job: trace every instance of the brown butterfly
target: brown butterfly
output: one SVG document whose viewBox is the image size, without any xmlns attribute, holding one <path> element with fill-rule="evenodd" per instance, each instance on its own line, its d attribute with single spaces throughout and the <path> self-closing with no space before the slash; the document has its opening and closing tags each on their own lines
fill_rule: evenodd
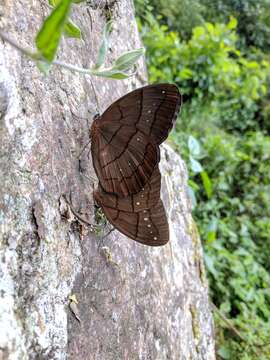
<svg viewBox="0 0 270 360">
<path fill-rule="evenodd" d="M 102 208 L 109 221 L 120 231 L 129 237 L 141 243 L 152 246 L 159 246 L 167 243 L 169 239 L 169 229 L 166 215 L 163 204 L 160 198 L 160 186 L 161 178 L 158 166 L 160 159 L 159 145 L 167 138 L 169 132 L 173 126 L 179 112 L 181 104 L 181 96 L 177 87 L 170 84 L 157 84 L 140 88 L 127 94 L 112 104 L 102 115 L 95 118 L 90 131 L 91 141 L 91 149 L 94 167 L 99 180 L 99 187 L 94 193 L 95 202 Z"/>
</svg>

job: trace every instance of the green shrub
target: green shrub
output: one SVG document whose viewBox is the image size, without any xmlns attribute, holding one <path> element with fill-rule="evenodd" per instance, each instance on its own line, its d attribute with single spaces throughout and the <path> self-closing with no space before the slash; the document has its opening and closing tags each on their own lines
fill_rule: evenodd
<svg viewBox="0 0 270 360">
<path fill-rule="evenodd" d="M 270 4 L 269 0 L 214 0 L 216 1 L 208 0 L 201 0 L 201 5 L 207 10 L 202 14 L 206 21 L 207 20 L 219 22 L 227 21 L 231 15 L 237 18 L 239 25 L 237 31 L 240 36 L 241 43 L 246 47 L 254 46 L 264 51 L 270 51 Z"/>
<path fill-rule="evenodd" d="M 226 317 L 230 319 L 246 341 L 239 341 L 219 317 L 216 318 L 217 332 L 221 358 L 228 359 L 239 359 L 256 360 L 269 359 L 270 347 L 257 346 L 269 342 L 270 326 L 270 261 L 270 176 L 270 138 L 260 132 L 248 133 L 244 136 L 240 137 L 226 133 L 212 125 L 210 119 L 203 115 L 205 122 L 211 125 L 205 127 L 199 123 L 198 112 L 192 114 L 193 118 L 184 130 L 179 122 L 175 133 L 171 136 L 171 140 L 184 157 L 189 167 L 191 193 L 196 200 L 193 214 L 199 228 L 204 247 L 205 261 L 209 276 L 211 297 L 214 302 Z M 193 151 L 190 142 L 190 132 L 198 145 L 199 151 Z M 190 153 L 199 163 L 200 167 L 194 165 L 190 160 Z M 191 114 L 186 111 L 181 114 L 185 117 Z M 207 174 L 208 182 L 204 181 L 203 175 Z"/>
<path fill-rule="evenodd" d="M 246 138 L 236 140 L 226 137 L 223 133 L 213 136 L 205 136 L 203 146 L 207 153 L 201 163 L 208 171 L 212 180 L 214 189 L 212 198 L 207 200 L 203 190 L 197 192 L 197 206 L 194 213 L 195 218 L 199 221 L 201 234 L 204 241 L 204 247 L 206 254 L 206 262 L 211 280 L 211 292 L 214 303 L 230 318 L 234 319 L 234 323 L 250 344 L 267 343 L 270 332 L 270 291 L 269 259 L 270 255 L 270 181 L 269 177 L 270 169 L 270 138 L 259 133 L 248 134 Z M 243 345 L 236 350 L 243 355 L 248 351 L 247 347 Z M 253 356 L 254 348 L 250 348 L 249 355 Z"/>
<path fill-rule="evenodd" d="M 231 16 L 235 17 L 239 24 L 237 31 L 239 38 L 239 45 L 248 52 L 248 47 L 255 47 L 265 51 L 270 51 L 270 4 L 269 0 L 206 0 L 147 0 L 148 6 L 151 6 L 151 12 L 155 18 L 162 13 L 162 24 L 168 26 L 171 31 L 175 31 L 180 35 L 182 39 L 188 39 L 191 37 L 193 28 L 206 22 L 215 22 L 224 23 L 228 22 Z M 135 0 L 136 7 L 141 18 L 145 13 L 145 0 Z"/>
<path fill-rule="evenodd" d="M 161 25 L 166 25 L 171 31 L 175 31 L 180 35 L 182 39 L 189 39 L 191 35 L 193 28 L 203 23 L 204 21 L 204 14 L 206 10 L 205 6 L 199 1 L 195 0 L 135 0 L 136 12 L 139 18 L 143 18 L 150 11 L 154 18 L 160 17 L 160 14 L 162 14 L 160 21 Z"/>
<path fill-rule="evenodd" d="M 174 133 L 170 137 L 170 141 L 186 160 L 189 170 L 189 189 L 193 204 L 193 212 L 204 244 L 205 260 L 208 271 L 211 296 L 215 304 L 241 334 L 242 340 L 217 316 L 216 320 L 218 353 L 221 359 L 266 360 L 270 358 L 269 340 L 270 328 L 270 261 L 270 139 L 267 134 L 270 130 L 270 107 L 268 89 L 269 60 L 257 50 L 248 57 L 238 47 L 239 39 L 236 33 L 237 21 L 232 17 L 227 25 L 206 23 L 193 29 L 192 36 L 188 41 L 182 40 L 177 32 L 169 31 L 167 25 L 162 25 L 149 13 L 139 23 L 143 39 L 147 49 L 147 59 L 151 82 L 176 82 L 184 94 L 185 104 Z"/>
<path fill-rule="evenodd" d="M 259 122 L 255 115 L 260 110 L 259 106 L 262 98 L 267 96 L 267 83 L 270 69 L 269 62 L 263 59 L 259 61 L 250 60 L 244 56 L 237 47 L 237 37 L 235 30 L 238 22 L 233 17 L 227 25 L 206 23 L 202 26 L 194 27 L 192 38 L 187 42 L 181 41 L 177 33 L 169 31 L 165 25 L 161 25 L 149 14 L 145 25 L 141 27 L 143 39 L 147 49 L 148 66 L 151 82 L 169 81 L 178 83 L 183 93 L 188 100 L 190 98 L 201 106 L 207 101 L 209 110 L 217 117 L 218 124 L 231 131 L 242 131 L 259 129 L 262 122 Z M 269 130 L 270 128 L 269 122 L 263 121 Z"/>
</svg>

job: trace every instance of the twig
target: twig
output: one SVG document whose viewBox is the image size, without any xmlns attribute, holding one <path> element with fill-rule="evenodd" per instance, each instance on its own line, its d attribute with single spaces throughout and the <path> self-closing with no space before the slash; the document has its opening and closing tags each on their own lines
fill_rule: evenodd
<svg viewBox="0 0 270 360">
<path fill-rule="evenodd" d="M 38 53 L 33 53 L 30 49 L 26 49 L 21 46 L 12 39 L 5 34 L 0 30 L 0 36 L 4 41 L 8 43 L 17 50 L 34 61 L 40 60 L 41 61 L 43 60 Z M 82 68 L 74 65 L 63 62 L 58 60 L 55 60 L 50 63 L 53 65 L 59 66 L 65 68 L 69 70 L 74 71 L 85 74 L 87 74 L 91 75 L 91 69 Z"/>
<path fill-rule="evenodd" d="M 84 145 L 78 156 L 78 158 L 79 160 L 82 154 L 86 148 L 91 142 L 91 137 L 88 142 Z"/>
<path fill-rule="evenodd" d="M 211 303 L 211 306 L 212 308 L 220 317 L 233 332 L 244 342 L 248 342 L 241 334 L 232 324 L 230 320 L 226 318 L 223 314 L 214 303 Z"/>
<path fill-rule="evenodd" d="M 242 336 L 238 330 L 233 326 L 230 320 L 226 318 L 223 314 L 217 307 L 214 303 L 210 303 L 212 308 L 220 317 L 227 325 L 242 341 L 246 343 L 250 346 L 250 350 L 257 356 L 259 356 L 260 353 L 261 354 L 261 348 L 267 347 L 270 346 L 270 342 L 262 343 L 264 344 L 252 343 L 250 342 Z M 257 351 L 256 351 L 257 349 L 259 353 L 258 355 Z M 255 351 L 255 349 L 253 348 L 257 348 Z"/>
<path fill-rule="evenodd" d="M 39 52 L 33 52 L 30 50 L 24 48 L 10 38 L 0 30 L 0 38 L 11 45 L 13 47 L 20 52 L 29 58 L 33 61 L 36 61 L 43 62 L 50 66 L 51 65 L 55 65 L 73 71 L 84 74 L 104 77 L 106 73 L 116 70 L 113 68 L 102 68 L 102 72 L 94 68 L 85 68 L 79 67 L 75 65 L 63 62 L 58 60 L 54 60 L 50 62 L 45 59 Z M 135 76 L 135 72 L 134 72 L 130 74 L 123 72 L 121 73 L 127 77 Z M 99 107 L 98 100 L 96 94 L 94 89 L 94 91 L 97 103 L 98 108 Z M 106 76 L 109 77 L 111 76 Z"/>
<path fill-rule="evenodd" d="M 111 229 L 107 232 L 108 233 L 104 235 L 103 238 L 104 239 L 109 236 L 112 232 L 116 230 L 117 229 L 113 228 Z"/>
<path fill-rule="evenodd" d="M 63 195 L 63 197 L 68 205 L 69 205 L 69 207 L 74 216 L 78 218 L 80 221 L 86 225 L 90 226 L 92 228 L 102 229 L 102 226 L 96 225 L 90 223 L 85 219 L 78 214 L 73 208 L 69 200 L 68 200 L 66 195 Z"/>
<path fill-rule="evenodd" d="M 54 60 L 53 62 L 52 60 L 52 64 L 58 66 L 77 72 L 91 75 L 91 69 L 82 68 L 74 65 L 63 62 L 58 60 Z"/>
<path fill-rule="evenodd" d="M 13 40 L 10 38 L 0 30 L 0 36 L 4 41 L 8 43 L 16 49 L 25 55 L 29 57 L 34 60 L 36 60 L 36 54 L 31 51 L 30 49 L 28 50 L 24 48 L 18 44 Z"/>
</svg>

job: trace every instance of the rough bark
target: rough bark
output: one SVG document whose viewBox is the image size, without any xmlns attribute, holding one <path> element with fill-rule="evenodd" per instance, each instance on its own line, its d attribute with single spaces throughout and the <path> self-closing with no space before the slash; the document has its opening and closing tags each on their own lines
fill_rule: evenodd
<svg viewBox="0 0 270 360">
<path fill-rule="evenodd" d="M 87 147 L 79 163 L 78 154 L 88 140 L 89 128 L 97 107 L 102 111 L 121 95 L 141 85 L 145 74 L 144 64 L 140 61 L 137 77 L 126 81 L 115 81 L 98 78 L 91 78 L 54 67 L 48 77 L 42 76 L 34 64 L 0 39 L 0 169 L 1 173 L 0 200 L 0 359 L 81 359 L 85 360 L 136 359 L 215 359 L 211 310 L 208 301 L 208 289 L 205 277 L 200 240 L 192 220 L 187 192 L 187 173 L 183 161 L 167 146 L 163 147 L 161 168 L 163 176 L 162 195 L 169 217 L 171 233 L 170 245 L 155 249 L 146 247 L 130 240 L 116 231 L 105 237 L 95 229 L 84 225 L 72 214 L 64 197 L 70 198 L 74 209 L 90 222 L 95 222 L 92 194 L 94 172 Z M 82 28 L 84 41 L 63 39 L 59 54 L 60 60 L 83 66 L 93 66 L 99 45 L 101 32 L 107 16 L 113 16 L 115 20 L 108 63 L 124 51 L 140 47 L 133 6 L 130 0 L 84 3 L 73 8 L 72 19 Z M 0 4 L 0 27 L 25 47 L 33 43 L 33 37 L 50 8 L 45 1 L 6 0 Z M 69 305 L 70 294 L 76 294 L 78 305 Z M 92 84 L 96 90 L 97 100 L 93 91 Z M 105 221 L 101 216 L 98 223 Z"/>
</svg>

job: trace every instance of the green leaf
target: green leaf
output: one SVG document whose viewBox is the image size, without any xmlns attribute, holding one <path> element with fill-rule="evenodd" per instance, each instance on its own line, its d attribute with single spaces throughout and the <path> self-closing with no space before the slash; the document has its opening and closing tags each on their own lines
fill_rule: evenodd
<svg viewBox="0 0 270 360">
<path fill-rule="evenodd" d="M 140 57 L 144 54 L 145 50 L 143 47 L 138 49 L 130 51 L 129 51 L 123 54 L 119 57 L 117 58 L 112 67 L 120 71 L 125 71 L 133 67 Z"/>
<path fill-rule="evenodd" d="M 53 10 L 51 13 L 46 19 L 37 35 L 36 40 L 36 44 L 37 48 L 40 52 L 44 58 L 50 62 L 52 62 L 56 53 L 64 26 L 68 17 L 69 12 L 72 0 L 62 0 Z"/>
<path fill-rule="evenodd" d="M 188 147 L 191 154 L 191 155 L 195 156 L 195 157 L 200 155 L 201 149 L 200 150 L 200 145 L 196 138 L 191 135 L 190 135 L 188 139 Z"/>
<path fill-rule="evenodd" d="M 205 30 L 204 27 L 200 26 L 196 26 L 198 27 L 195 27 L 192 31 L 194 38 L 198 38 L 205 34 Z"/>
<path fill-rule="evenodd" d="M 220 347 L 218 351 L 218 355 L 223 359 L 227 360 L 228 358 L 228 360 L 231 359 L 231 353 L 229 349 L 229 348 L 224 345 Z"/>
<path fill-rule="evenodd" d="M 79 27 L 70 19 L 66 22 L 64 29 L 64 32 L 67 37 L 74 38 L 81 38 L 81 31 Z M 49 0 L 49 4 L 54 7 L 59 4 L 59 2 L 62 0 Z M 77 3 L 81 2 L 81 0 L 77 1 L 72 0 L 73 3 Z M 82 0 L 84 1 L 86 0 Z"/>
<path fill-rule="evenodd" d="M 202 179 L 203 184 L 205 192 L 206 192 L 208 198 L 209 200 L 212 196 L 212 191 L 213 193 L 212 187 L 212 183 L 206 171 L 202 171 L 200 174 Z"/>
<path fill-rule="evenodd" d="M 190 186 L 189 185 L 187 189 L 189 197 L 191 201 L 192 210 L 193 209 L 196 207 L 197 203 L 196 196 L 194 191 L 192 187 Z"/>
<path fill-rule="evenodd" d="M 216 234 L 217 230 L 218 222 L 217 218 L 213 218 L 209 224 L 207 230 L 207 242 L 210 243 L 211 243 L 216 240 Z"/>
<path fill-rule="evenodd" d="M 196 173 L 200 173 L 204 170 L 203 169 L 200 163 L 196 160 L 190 155 L 189 157 L 190 161 L 190 165 L 193 172 Z"/>
<path fill-rule="evenodd" d="M 188 181 L 188 185 L 193 189 L 195 190 L 193 191 L 197 191 L 200 190 L 200 186 L 195 182 L 193 180 L 189 179 Z"/>
<path fill-rule="evenodd" d="M 124 73 L 112 68 L 110 69 L 106 69 L 98 71 L 99 70 L 90 70 L 90 73 L 93 75 L 107 78 L 116 79 L 120 80 L 129 78 L 130 76 L 134 75 L 134 73 L 130 74 Z"/>
<path fill-rule="evenodd" d="M 229 23 L 227 24 L 227 28 L 231 30 L 236 28 L 237 26 L 237 19 L 235 17 L 231 16 L 230 19 Z"/>
<path fill-rule="evenodd" d="M 181 69 L 179 73 L 179 77 L 184 80 L 192 78 L 193 72 L 192 70 L 186 67 L 185 67 Z"/>
<path fill-rule="evenodd" d="M 48 0 L 49 4 L 52 6 L 56 6 L 61 0 Z M 77 4 L 82 3 L 80 2 L 84 2 L 87 0 L 72 0 L 72 3 Z"/>
<path fill-rule="evenodd" d="M 207 269 L 215 278 L 218 278 L 219 273 L 218 272 L 215 268 L 214 265 L 214 261 L 208 254 L 204 253 L 204 258 Z"/>
<path fill-rule="evenodd" d="M 215 28 L 213 24 L 211 23 L 206 22 L 205 25 L 205 26 L 210 34 L 213 35 L 215 30 Z"/>
<path fill-rule="evenodd" d="M 81 37 L 81 31 L 79 27 L 78 28 L 76 24 L 69 19 L 65 25 L 64 30 L 65 34 L 67 37 L 76 38 L 80 39 Z"/>
<path fill-rule="evenodd" d="M 57 5 L 58 5 L 61 0 L 48 0 L 49 4 L 54 7 Z"/>
<path fill-rule="evenodd" d="M 39 70 L 46 76 L 48 75 L 49 71 L 51 66 L 50 63 L 49 63 L 45 61 L 39 60 L 35 62 L 37 63 L 36 64 Z"/>
<path fill-rule="evenodd" d="M 108 42 L 109 36 L 112 30 L 112 26 L 113 22 L 111 19 L 109 22 L 107 22 L 104 28 L 103 32 L 102 41 L 99 50 L 97 61 L 95 67 L 95 69 L 98 69 L 104 64 L 106 55 L 108 50 Z"/>
</svg>

